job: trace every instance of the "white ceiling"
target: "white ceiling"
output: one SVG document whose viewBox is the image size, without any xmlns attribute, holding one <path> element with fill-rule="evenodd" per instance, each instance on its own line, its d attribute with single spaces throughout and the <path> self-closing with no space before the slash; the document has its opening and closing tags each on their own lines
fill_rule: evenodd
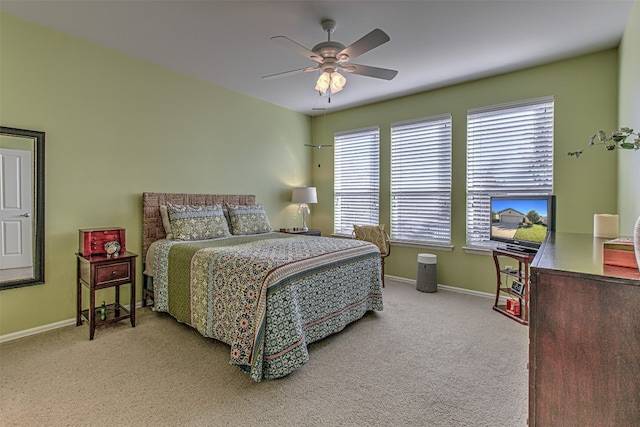
<svg viewBox="0 0 640 427">
<path fill-rule="evenodd" d="M 0 0 L 0 10 L 18 17 L 262 100 L 307 114 L 314 114 L 313 107 L 334 111 L 506 72 L 618 46 L 633 3 L 633 0 L 543 0 L 337 1 L 315 1 L 117 0 Z M 311 61 L 271 40 L 271 36 L 284 35 L 310 49 L 328 37 L 319 24 L 326 17 L 338 23 L 331 39 L 349 45 L 375 28 L 383 29 L 392 38 L 389 42 L 359 57 L 357 63 L 399 70 L 397 77 L 390 81 L 348 74 L 345 89 L 332 97 L 330 104 L 313 89 L 317 73 L 302 73 L 274 80 L 263 80 L 261 76 L 316 65 Z"/>
</svg>

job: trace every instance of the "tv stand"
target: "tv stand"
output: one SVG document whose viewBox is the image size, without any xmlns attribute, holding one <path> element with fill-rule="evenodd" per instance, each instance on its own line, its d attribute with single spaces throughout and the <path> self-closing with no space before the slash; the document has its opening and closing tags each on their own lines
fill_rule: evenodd
<svg viewBox="0 0 640 427">
<path fill-rule="evenodd" d="M 497 282 L 495 300 L 493 308 L 496 311 L 524 325 L 528 325 L 529 321 L 529 297 L 530 265 L 536 254 L 522 251 L 519 246 L 517 251 L 509 249 L 497 249 L 493 250 L 493 257 L 496 270 Z M 500 296 L 504 294 L 519 304 L 519 314 L 507 311 L 506 305 L 499 303 Z M 501 267 L 499 257 L 503 257 L 510 258 L 518 262 L 518 268 Z"/>
</svg>

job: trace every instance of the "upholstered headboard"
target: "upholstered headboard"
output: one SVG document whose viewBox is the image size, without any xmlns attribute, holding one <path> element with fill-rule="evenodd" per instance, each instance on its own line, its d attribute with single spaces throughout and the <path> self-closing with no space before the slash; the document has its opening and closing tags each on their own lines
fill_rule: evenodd
<svg viewBox="0 0 640 427">
<path fill-rule="evenodd" d="M 208 206 L 219 204 L 255 205 L 255 195 L 226 195 L 204 194 L 161 193 L 149 193 L 145 192 L 143 195 L 143 237 L 142 258 L 144 263 L 149 246 L 155 241 L 166 237 L 160 213 L 160 206 L 170 203 L 179 205 Z"/>
</svg>

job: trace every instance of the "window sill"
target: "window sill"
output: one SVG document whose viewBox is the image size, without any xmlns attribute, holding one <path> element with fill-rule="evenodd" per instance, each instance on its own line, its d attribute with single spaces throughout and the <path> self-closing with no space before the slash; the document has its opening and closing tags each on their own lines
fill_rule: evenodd
<svg viewBox="0 0 640 427">
<path fill-rule="evenodd" d="M 391 239 L 390 242 L 392 246 L 397 247 L 408 247 L 425 249 L 445 251 L 450 252 L 454 249 L 454 245 L 448 245 L 431 243 L 423 242 L 417 242 L 399 241 Z M 336 234 L 335 233 L 331 235 L 331 237 L 342 238 L 354 238 L 354 235 Z"/>
<path fill-rule="evenodd" d="M 454 245 L 436 244 L 437 243 L 419 242 L 398 241 L 392 239 L 391 242 L 392 246 L 418 248 L 434 250 L 445 251 L 450 252 L 454 249 Z"/>
<path fill-rule="evenodd" d="M 464 250 L 466 254 L 483 255 L 488 256 L 492 255 L 492 248 L 484 247 L 464 246 L 463 249 Z"/>
</svg>

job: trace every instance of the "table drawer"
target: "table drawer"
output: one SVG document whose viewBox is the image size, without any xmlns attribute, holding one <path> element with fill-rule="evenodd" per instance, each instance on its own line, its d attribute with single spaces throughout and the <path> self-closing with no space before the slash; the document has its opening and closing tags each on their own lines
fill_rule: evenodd
<svg viewBox="0 0 640 427">
<path fill-rule="evenodd" d="M 108 265 L 96 267 L 96 285 L 122 280 L 128 280 L 130 277 L 130 263 L 127 261 L 119 263 L 112 263 Z"/>
</svg>

